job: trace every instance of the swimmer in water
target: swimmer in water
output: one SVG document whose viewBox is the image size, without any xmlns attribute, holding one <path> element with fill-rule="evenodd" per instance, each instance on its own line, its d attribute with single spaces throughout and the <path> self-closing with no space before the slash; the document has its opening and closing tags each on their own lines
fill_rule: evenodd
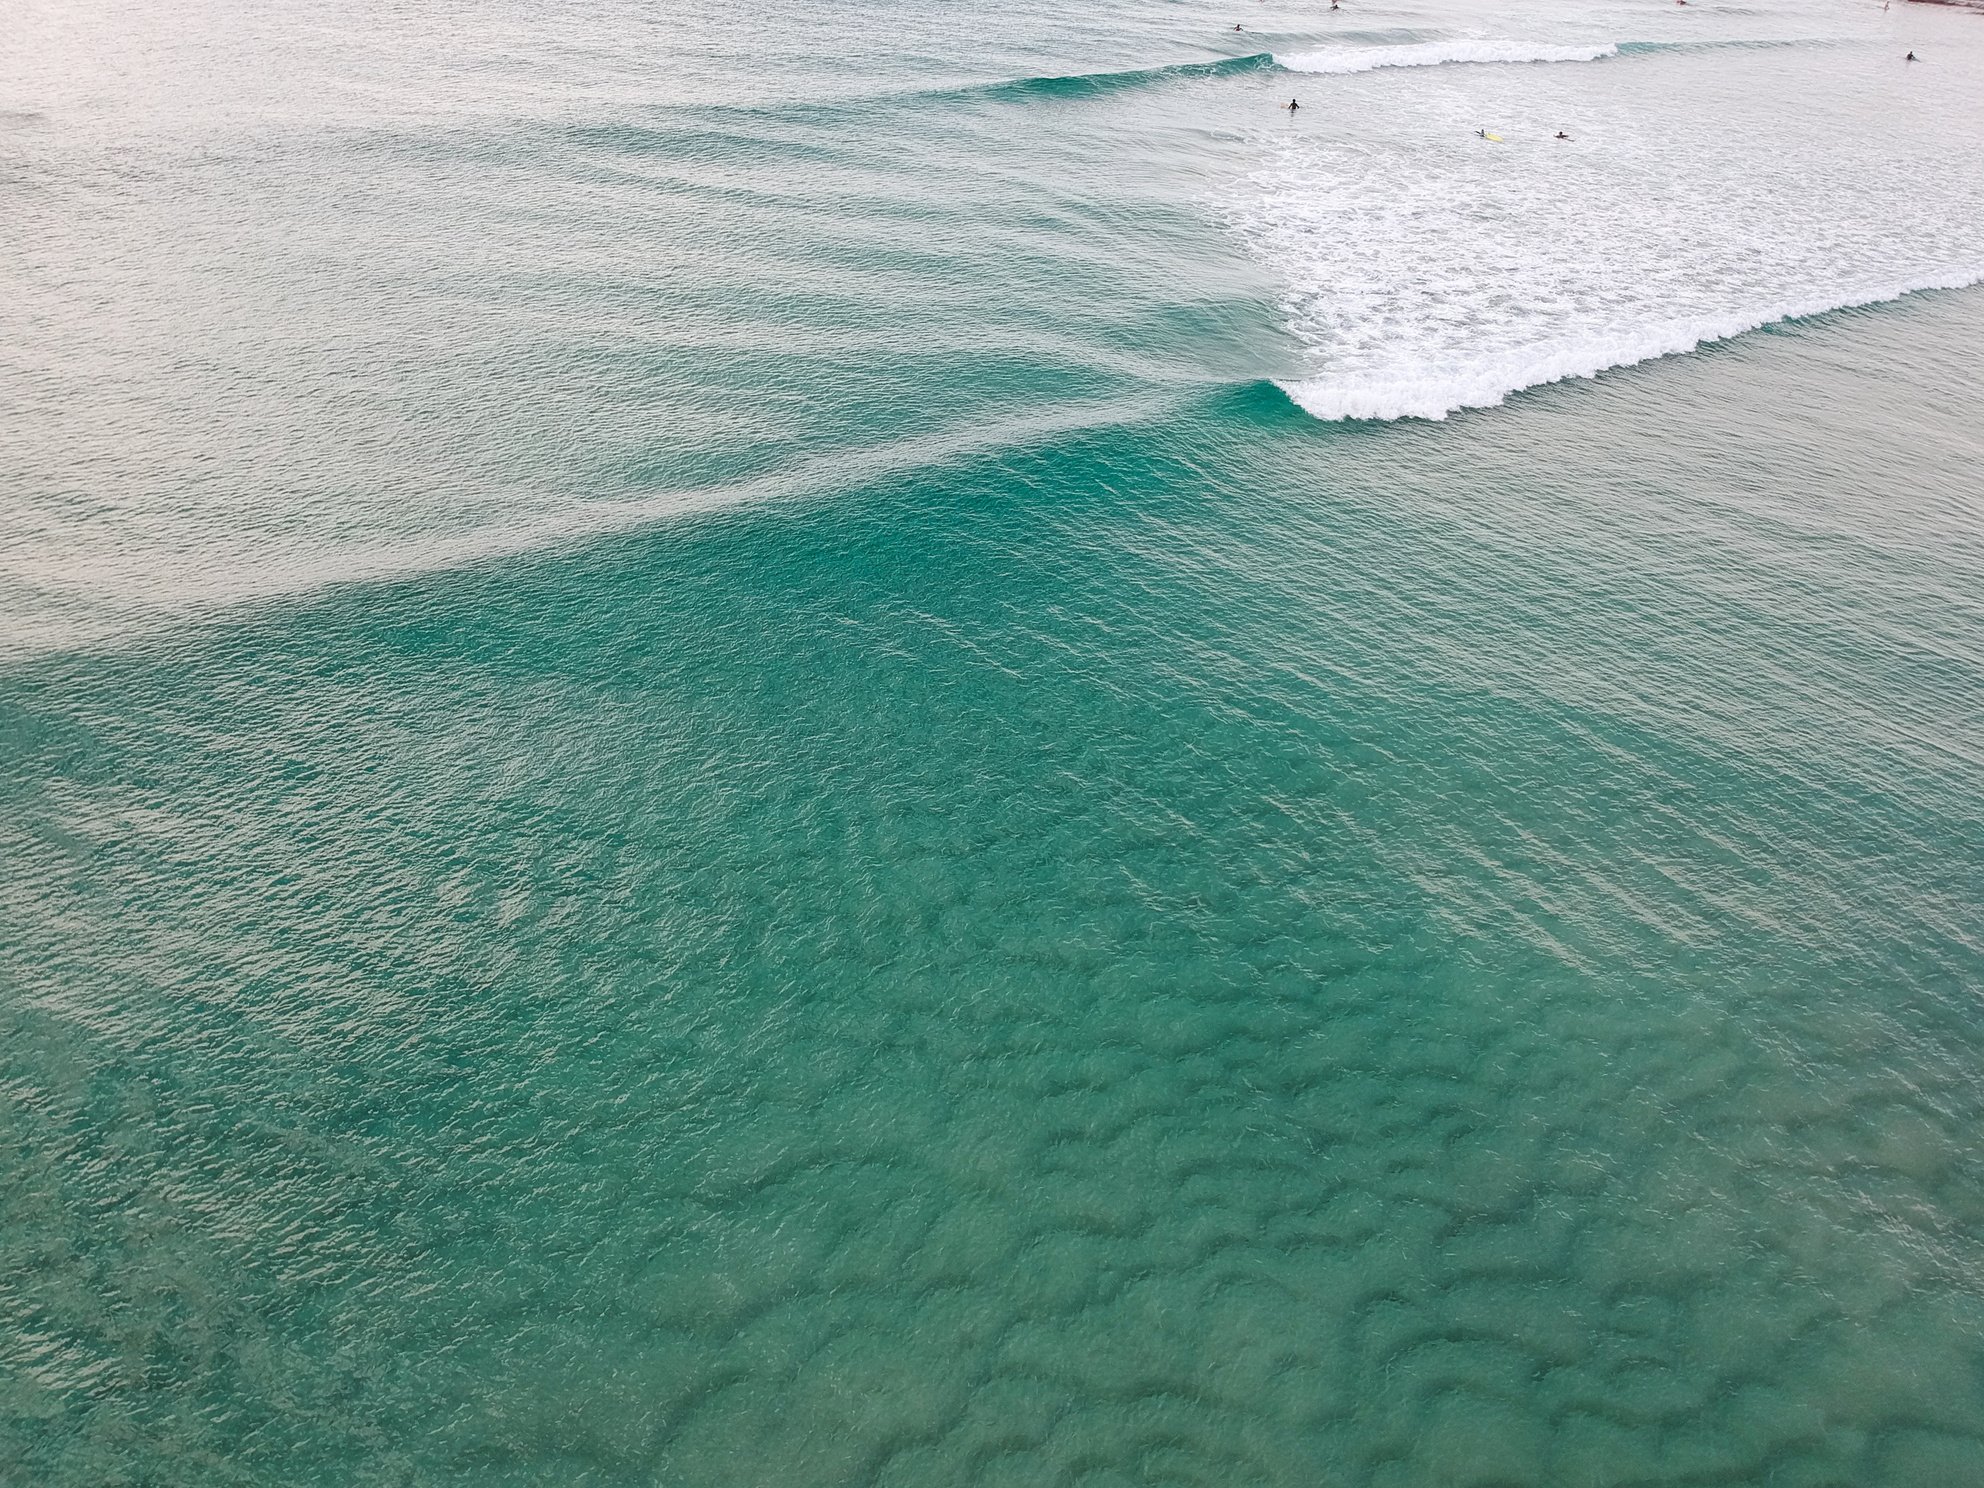
<svg viewBox="0 0 1984 1488">
<path fill-rule="evenodd" d="M 1291 113 L 1299 109 L 1299 104 L 1296 100 L 1292 99 L 1285 107 Z"/>
</svg>

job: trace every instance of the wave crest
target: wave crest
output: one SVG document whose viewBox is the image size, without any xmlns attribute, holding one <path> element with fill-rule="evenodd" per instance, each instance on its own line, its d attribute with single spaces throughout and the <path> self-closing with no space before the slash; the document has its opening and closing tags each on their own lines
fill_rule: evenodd
<svg viewBox="0 0 1984 1488">
<path fill-rule="evenodd" d="M 1205 61 L 1103 71 L 1091 73 L 1029 77 L 956 90 L 991 97 L 1076 97 L 1183 79 L 1218 77 L 1274 69 L 1277 59 L 1267 52 Z"/>
<path fill-rule="evenodd" d="M 1817 299 L 1775 306 L 1756 313 L 1670 321 L 1578 341 L 1517 349 L 1464 366 L 1429 366 L 1417 375 L 1323 376 L 1277 383 L 1302 410 L 1323 421 L 1420 419 L 1445 420 L 1452 411 L 1498 406 L 1512 393 L 1687 352 L 1771 325 L 1895 300 L 1916 292 L 1967 287 L 1984 281 L 1984 272 L 1964 270 L 1876 287 L 1845 298 Z"/>
</svg>

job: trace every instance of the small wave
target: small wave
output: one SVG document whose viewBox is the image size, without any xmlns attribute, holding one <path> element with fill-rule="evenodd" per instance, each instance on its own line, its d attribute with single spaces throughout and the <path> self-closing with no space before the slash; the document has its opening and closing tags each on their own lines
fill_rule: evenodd
<svg viewBox="0 0 1984 1488">
<path fill-rule="evenodd" d="M 179 547 L 169 538 L 154 546 L 93 555 L 71 571 L 58 572 L 43 559 L 32 583 L 23 583 L 24 565 L 0 565 L 0 670 L 51 653 L 139 644 L 171 627 L 225 622 L 229 611 L 357 585 L 372 585 L 574 548 L 615 535 L 743 507 L 845 493 L 987 461 L 1112 428 L 1169 425 L 1206 390 L 1154 389 L 1135 395 L 1073 401 L 956 425 L 873 446 L 802 456 L 784 468 L 721 485 L 681 487 L 571 501 L 541 489 L 488 498 L 489 518 L 471 529 L 435 534 L 419 531 L 420 509 L 410 508 L 410 529 L 369 530 L 362 518 L 332 535 L 299 533 L 281 542 L 253 529 L 204 531 L 196 548 Z"/>
<path fill-rule="evenodd" d="M 658 113 L 705 116 L 804 117 L 829 118 L 855 116 L 876 108 L 944 102 L 1001 101 L 1012 102 L 1081 98 L 1179 81 L 1233 76 L 1276 69 L 1276 57 L 1263 52 L 1201 61 L 1129 67 L 1074 74 L 1054 74 L 931 86 L 803 100 L 663 106 Z"/>
<path fill-rule="evenodd" d="M 1968 287 L 1984 281 L 1984 273 L 1971 269 L 1868 288 L 1847 297 L 1785 303 L 1756 312 L 1670 321 L 1636 328 L 1623 328 L 1585 340 L 1517 349 L 1461 367 L 1430 366 L 1417 376 L 1335 378 L 1326 376 L 1276 383 L 1306 412 L 1323 421 L 1420 419 L 1443 420 L 1457 410 L 1498 406 L 1513 392 L 1566 380 L 1593 377 L 1605 371 L 1691 351 L 1775 324 L 1896 300 L 1917 292 Z"/>
<path fill-rule="evenodd" d="M 1395 67 L 1434 66 L 1448 64 L 1499 64 L 1597 61 L 1618 54 L 1619 48 L 1614 42 L 1552 46 L 1520 41 L 1474 39 L 1434 41 L 1404 45 L 1354 48 L 1297 54 L 1273 59 L 1288 71 L 1318 74 L 1350 74 Z"/>
<path fill-rule="evenodd" d="M 1617 52 L 1623 56 L 1675 53 L 1695 53 L 1797 49 L 1802 50 L 1835 48 L 1851 44 L 1839 38 L 1782 38 L 1722 39 L 1675 41 L 1632 41 L 1618 43 Z"/>
<path fill-rule="evenodd" d="M 956 92 L 991 97 L 1082 96 L 1184 79 L 1219 77 L 1273 69 L 1277 59 L 1267 52 L 1213 60 L 1076 74 L 1029 77 L 960 89 Z"/>
</svg>

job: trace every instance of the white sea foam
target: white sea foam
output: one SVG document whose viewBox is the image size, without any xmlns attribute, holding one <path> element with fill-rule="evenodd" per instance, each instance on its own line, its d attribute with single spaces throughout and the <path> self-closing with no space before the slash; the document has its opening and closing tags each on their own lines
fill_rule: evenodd
<svg viewBox="0 0 1984 1488">
<path fill-rule="evenodd" d="M 1304 98 L 1303 123 L 1278 129 L 1235 224 L 1284 286 L 1284 310 L 1307 364 L 1281 384 L 1317 418 L 1431 418 L 1501 403 L 1511 392 L 1682 352 L 1780 320 L 1892 299 L 1916 290 L 1984 283 L 1984 119 L 1970 102 L 1984 72 L 1984 48 L 1939 47 L 1936 77 L 1849 37 L 1840 46 L 1767 49 L 1711 46 L 1633 56 L 1618 67 L 1437 69 L 1370 80 L 1350 99 Z"/>
<path fill-rule="evenodd" d="M 1417 418 L 1443 420 L 1454 411 L 1499 405 L 1513 392 L 1683 353 L 1775 323 L 1891 300 L 1923 290 L 1964 287 L 1984 281 L 1984 271 L 1962 268 L 1949 273 L 1867 287 L 1841 298 L 1823 295 L 1761 311 L 1620 328 L 1585 342 L 1546 343 L 1483 357 L 1474 363 L 1427 364 L 1417 376 L 1319 377 L 1278 384 L 1307 412 L 1323 420 Z"/>
<path fill-rule="evenodd" d="M 1530 42 L 1484 39 L 1454 39 L 1399 45 L 1337 49 L 1275 57 L 1278 64 L 1289 71 L 1316 74 L 1351 74 L 1389 68 L 1436 66 L 1446 64 L 1504 64 L 1594 61 L 1617 55 L 1619 47 L 1611 42 L 1581 45 L 1543 45 Z"/>
</svg>

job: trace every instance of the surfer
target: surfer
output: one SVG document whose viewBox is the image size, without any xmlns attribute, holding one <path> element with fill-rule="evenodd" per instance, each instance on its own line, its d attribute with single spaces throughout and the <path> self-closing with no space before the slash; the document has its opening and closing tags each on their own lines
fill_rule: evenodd
<svg viewBox="0 0 1984 1488">
<path fill-rule="evenodd" d="M 1555 134 L 1554 138 L 1558 140 L 1568 141 L 1572 138 L 1565 132 L 1560 130 Z"/>
<path fill-rule="evenodd" d="M 1234 32 L 1242 32 L 1245 28 L 1237 22 L 1233 28 Z"/>
<path fill-rule="evenodd" d="M 1907 62 L 1914 62 L 1919 60 L 1911 50 L 1906 56 L 1904 60 Z"/>
<path fill-rule="evenodd" d="M 1286 110 L 1292 113 L 1299 109 L 1299 104 L 1297 100 L 1291 99 L 1289 103 L 1284 106 Z"/>
</svg>

